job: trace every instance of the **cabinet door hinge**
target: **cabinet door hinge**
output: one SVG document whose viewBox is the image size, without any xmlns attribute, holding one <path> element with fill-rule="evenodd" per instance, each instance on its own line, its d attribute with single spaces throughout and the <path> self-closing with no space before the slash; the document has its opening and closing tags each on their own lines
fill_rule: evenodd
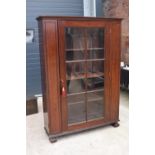
<svg viewBox="0 0 155 155">
<path fill-rule="evenodd" d="M 61 92 L 60 92 L 63 97 L 66 97 L 66 93 L 64 81 L 62 79 L 60 85 L 61 85 L 60 88 L 61 88 Z"/>
</svg>

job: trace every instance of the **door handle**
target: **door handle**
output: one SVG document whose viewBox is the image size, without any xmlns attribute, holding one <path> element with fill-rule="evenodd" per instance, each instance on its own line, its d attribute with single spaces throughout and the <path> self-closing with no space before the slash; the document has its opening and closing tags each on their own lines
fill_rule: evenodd
<svg viewBox="0 0 155 155">
<path fill-rule="evenodd" d="M 61 95 L 64 97 L 66 97 L 66 93 L 64 81 L 62 79 L 61 82 Z"/>
</svg>

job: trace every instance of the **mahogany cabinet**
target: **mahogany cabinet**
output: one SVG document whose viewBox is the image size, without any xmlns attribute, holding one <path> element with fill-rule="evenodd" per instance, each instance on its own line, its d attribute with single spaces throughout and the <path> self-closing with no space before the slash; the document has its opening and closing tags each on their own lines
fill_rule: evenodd
<svg viewBox="0 0 155 155">
<path fill-rule="evenodd" d="M 107 125 L 119 126 L 118 122 L 119 120 L 119 101 L 120 79 L 120 61 L 121 39 L 121 19 L 85 17 L 71 17 L 41 16 L 37 18 L 39 27 L 40 50 L 42 81 L 43 102 L 44 118 L 44 126 L 51 142 L 55 142 L 58 137 L 64 135 L 83 131 L 89 129 Z"/>
</svg>

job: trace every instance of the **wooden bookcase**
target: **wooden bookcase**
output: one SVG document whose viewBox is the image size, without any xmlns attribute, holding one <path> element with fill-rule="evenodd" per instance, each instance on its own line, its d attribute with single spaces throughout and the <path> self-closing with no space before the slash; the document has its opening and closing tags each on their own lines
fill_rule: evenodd
<svg viewBox="0 0 155 155">
<path fill-rule="evenodd" d="M 39 27 L 40 49 L 41 66 L 42 76 L 43 107 L 44 113 L 44 126 L 51 142 L 55 142 L 59 136 L 107 125 L 119 126 L 118 122 L 119 118 L 119 101 L 120 79 L 120 61 L 121 39 L 121 19 L 82 17 L 64 17 L 42 16 L 37 18 Z"/>
</svg>

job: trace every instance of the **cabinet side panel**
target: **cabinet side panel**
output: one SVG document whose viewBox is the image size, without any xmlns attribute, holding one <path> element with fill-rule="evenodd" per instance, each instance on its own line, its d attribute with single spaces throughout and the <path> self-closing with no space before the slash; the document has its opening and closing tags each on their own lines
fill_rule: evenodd
<svg viewBox="0 0 155 155">
<path fill-rule="evenodd" d="M 47 62 L 46 65 L 47 65 L 48 91 L 49 110 L 49 133 L 52 134 L 59 133 L 61 130 L 61 125 L 60 100 L 60 88 L 59 69 L 59 64 L 58 45 L 58 36 L 57 25 L 57 21 L 55 20 L 45 20 L 44 22 L 46 34 L 45 38 L 46 52 L 46 58 Z"/>
<path fill-rule="evenodd" d="M 48 98 L 47 91 L 48 93 L 47 84 L 48 86 L 47 81 L 47 74 L 46 69 L 47 71 L 46 61 L 45 52 L 46 54 L 46 49 L 44 43 L 45 45 L 45 37 L 44 39 L 45 32 L 45 28 L 42 21 L 40 21 L 38 22 L 39 34 L 39 44 L 40 56 L 41 72 L 41 82 L 42 88 L 43 104 L 44 120 L 44 126 L 49 134 L 49 120 L 48 118 L 49 112 Z"/>
<path fill-rule="evenodd" d="M 39 24 L 39 28 L 40 46 L 40 53 L 42 80 L 43 103 L 44 119 L 44 125 L 48 133 L 51 134 L 59 133 L 61 131 L 60 102 L 59 103 L 60 98 L 59 93 L 60 93 L 59 80 L 59 71 L 58 52 L 58 46 L 57 21 L 55 20 L 42 20 L 37 24 Z"/>
<path fill-rule="evenodd" d="M 119 22 L 114 22 L 116 23 L 111 23 L 110 38 L 110 71 L 111 89 L 111 106 L 110 104 L 111 110 L 111 121 L 115 121 L 119 120 L 119 106 L 120 88 L 120 61 L 121 43 L 121 23 Z"/>
</svg>

